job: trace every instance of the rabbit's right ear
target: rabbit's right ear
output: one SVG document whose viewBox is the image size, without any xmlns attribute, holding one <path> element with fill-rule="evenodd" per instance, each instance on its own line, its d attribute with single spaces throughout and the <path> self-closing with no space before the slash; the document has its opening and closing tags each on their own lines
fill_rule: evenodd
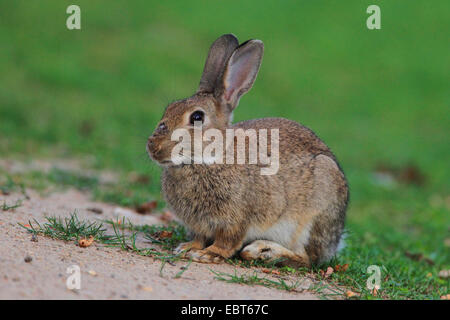
<svg viewBox="0 0 450 320">
<path fill-rule="evenodd" d="M 197 91 L 199 93 L 213 93 L 216 87 L 221 80 L 223 71 L 229 59 L 233 53 L 239 45 L 238 39 L 234 35 L 230 34 L 225 34 L 220 37 L 211 45 L 200 82 L 199 87 Z"/>
<path fill-rule="evenodd" d="M 238 105 L 240 97 L 251 88 L 255 80 L 260 67 L 264 49 L 263 41 L 258 40 L 248 40 L 240 45 L 230 57 L 223 73 L 220 85 L 216 88 L 215 95 L 220 100 L 222 105 L 227 106 L 230 112 Z"/>
</svg>

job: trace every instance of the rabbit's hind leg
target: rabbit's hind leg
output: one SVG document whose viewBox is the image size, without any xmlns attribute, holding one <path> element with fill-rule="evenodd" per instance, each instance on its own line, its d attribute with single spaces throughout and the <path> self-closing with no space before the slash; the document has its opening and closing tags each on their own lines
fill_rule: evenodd
<svg viewBox="0 0 450 320">
<path fill-rule="evenodd" d="M 310 267 L 310 263 L 308 255 L 304 251 L 300 253 L 295 253 L 292 251 L 275 242 L 266 240 L 257 240 L 246 246 L 241 252 L 240 255 L 243 259 L 248 260 L 263 260 L 270 263 L 274 262 L 279 265 L 285 266 L 296 267 Z"/>
</svg>

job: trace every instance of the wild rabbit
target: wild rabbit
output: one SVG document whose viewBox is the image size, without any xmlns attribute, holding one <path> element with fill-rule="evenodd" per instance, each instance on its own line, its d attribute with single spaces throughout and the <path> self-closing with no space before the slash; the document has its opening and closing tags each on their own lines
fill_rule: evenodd
<svg viewBox="0 0 450 320">
<path fill-rule="evenodd" d="M 162 190 L 168 205 L 192 233 L 193 240 L 182 244 L 175 250 L 198 262 L 216 263 L 239 252 L 242 258 L 247 260 L 258 259 L 273 261 L 292 266 L 308 266 L 326 261 L 335 255 L 343 231 L 348 197 L 348 188 L 345 176 L 330 149 L 309 129 L 293 121 L 281 118 L 269 118 L 249 120 L 232 124 L 232 115 L 242 95 L 252 87 L 258 72 L 263 54 L 263 43 L 259 40 L 249 40 L 240 45 L 234 35 L 228 34 L 220 37 L 211 46 L 197 92 L 191 97 L 171 103 L 167 107 L 152 136 L 148 139 L 147 150 L 151 158 L 163 167 L 162 178 Z M 224 133 L 231 129 L 278 130 L 279 168 L 275 175 L 261 175 L 261 164 L 223 164 L 206 161 L 199 163 L 174 163 L 171 151 L 179 141 L 171 138 L 174 131 L 181 128 L 194 135 L 195 123 L 201 123 L 203 130 L 214 128 Z"/>
</svg>

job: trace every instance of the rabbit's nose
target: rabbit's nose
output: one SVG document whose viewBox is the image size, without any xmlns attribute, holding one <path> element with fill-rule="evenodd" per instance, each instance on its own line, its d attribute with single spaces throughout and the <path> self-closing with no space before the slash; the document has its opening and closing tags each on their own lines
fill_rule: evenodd
<svg viewBox="0 0 450 320">
<path fill-rule="evenodd" d="M 148 139 L 147 144 L 147 150 L 152 153 L 156 153 L 160 151 L 162 146 L 161 145 L 154 136 L 150 136 Z"/>
<path fill-rule="evenodd" d="M 149 151 L 153 151 L 155 147 L 155 140 L 153 136 L 150 136 L 148 139 L 147 144 L 147 148 Z"/>
</svg>

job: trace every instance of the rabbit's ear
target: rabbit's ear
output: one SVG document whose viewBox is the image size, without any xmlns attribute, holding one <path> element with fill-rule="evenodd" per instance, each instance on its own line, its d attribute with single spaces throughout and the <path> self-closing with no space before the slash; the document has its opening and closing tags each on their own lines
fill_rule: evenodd
<svg viewBox="0 0 450 320">
<path fill-rule="evenodd" d="M 238 47 L 230 58 L 224 71 L 221 86 L 218 87 L 215 93 L 217 97 L 221 100 L 222 104 L 229 106 L 233 110 L 238 104 L 240 97 L 251 88 L 255 80 L 261 64 L 264 48 L 262 41 L 258 40 L 249 40 Z"/>
<path fill-rule="evenodd" d="M 214 92 L 217 85 L 228 60 L 233 53 L 239 45 L 237 38 L 231 34 L 225 34 L 220 37 L 211 45 L 200 82 L 197 92 L 212 93 Z"/>
</svg>

